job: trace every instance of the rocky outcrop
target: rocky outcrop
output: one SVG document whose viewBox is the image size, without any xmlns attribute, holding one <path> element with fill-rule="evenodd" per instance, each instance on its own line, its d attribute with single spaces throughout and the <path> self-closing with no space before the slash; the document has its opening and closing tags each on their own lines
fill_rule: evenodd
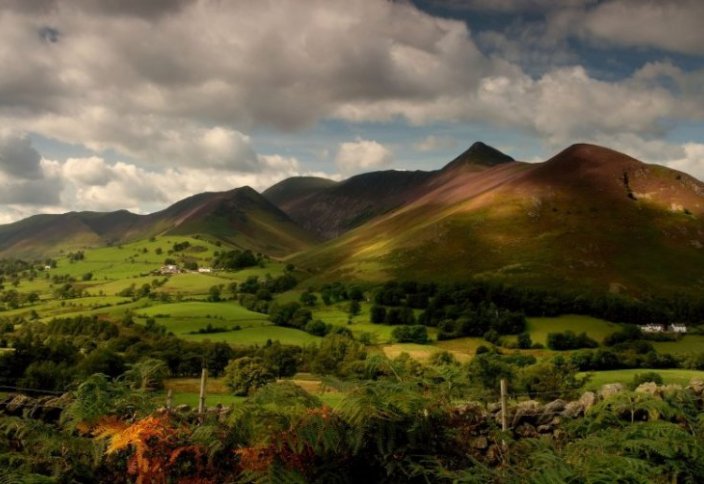
<svg viewBox="0 0 704 484">
<path fill-rule="evenodd" d="M 22 394 L 8 394 L 6 397 L 0 400 L 0 414 L 36 419 L 51 423 L 59 420 L 62 412 L 71 403 L 72 399 L 71 394 L 65 394 L 58 396 L 49 396 L 33 397 Z"/>
</svg>

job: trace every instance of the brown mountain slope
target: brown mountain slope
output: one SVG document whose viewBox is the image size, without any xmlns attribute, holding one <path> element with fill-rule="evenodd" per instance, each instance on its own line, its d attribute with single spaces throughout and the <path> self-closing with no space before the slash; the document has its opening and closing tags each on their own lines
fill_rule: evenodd
<svg viewBox="0 0 704 484">
<path fill-rule="evenodd" d="M 390 170 L 361 174 L 338 183 L 332 182 L 325 183 L 315 178 L 293 178 L 282 181 L 263 192 L 264 196 L 278 206 L 300 225 L 326 239 L 334 238 L 380 215 L 391 211 L 413 201 L 437 185 L 439 179 L 451 178 L 460 172 L 480 172 L 499 165 L 512 162 L 512 158 L 478 141 L 441 170 L 429 172 L 419 171 L 400 171 Z"/>
<path fill-rule="evenodd" d="M 413 201 L 293 260 L 331 278 L 368 279 L 401 278 L 431 280 L 464 280 L 475 277 L 558 288 L 567 285 L 597 291 L 623 291 L 635 293 L 665 290 L 700 291 L 704 286 L 704 184 L 684 174 L 656 165 L 648 165 L 618 152 L 592 145 L 574 145 L 544 163 L 530 164 L 515 162 L 504 163 L 482 170 L 453 167 L 427 183 L 427 191 Z"/>
</svg>

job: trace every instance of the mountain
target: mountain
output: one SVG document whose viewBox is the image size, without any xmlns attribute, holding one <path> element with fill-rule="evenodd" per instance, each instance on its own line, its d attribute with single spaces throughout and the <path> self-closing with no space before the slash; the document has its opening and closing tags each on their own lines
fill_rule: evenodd
<svg viewBox="0 0 704 484">
<path fill-rule="evenodd" d="M 325 179 L 310 177 L 299 177 L 286 179 L 263 192 L 264 196 L 279 207 L 304 228 L 317 234 L 324 239 L 332 239 L 374 218 L 404 205 L 419 197 L 433 187 L 433 180 L 451 171 L 467 169 L 472 170 L 484 170 L 488 168 L 513 161 L 512 158 L 478 141 L 440 171 L 429 172 L 421 171 L 403 171 L 389 170 L 361 174 L 337 183 Z"/>
<path fill-rule="evenodd" d="M 425 181 L 415 197 L 393 211 L 379 216 L 335 239 L 299 255 L 293 261 L 318 273 L 320 278 L 378 280 L 391 278 L 421 280 L 462 280 L 477 278 L 557 288 L 568 286 L 595 291 L 627 292 L 634 294 L 664 290 L 694 292 L 704 288 L 704 184 L 685 174 L 661 166 L 646 164 L 624 154 L 595 145 L 577 144 L 566 149 L 545 162 L 531 164 L 504 159 L 499 163 L 465 163 L 462 155 Z"/>
<path fill-rule="evenodd" d="M 0 256 L 40 256 L 54 254 L 61 250 L 100 246 L 131 241 L 158 235 L 174 235 L 207 234 L 243 247 L 276 256 L 281 256 L 304 250 L 318 241 L 315 237 L 297 225 L 283 212 L 250 187 L 242 187 L 230 191 L 198 194 L 180 201 L 162 211 L 147 215 L 137 215 L 124 210 L 106 213 L 94 212 L 74 212 L 56 215 L 38 215 L 10 224 L 0 226 Z"/>
</svg>

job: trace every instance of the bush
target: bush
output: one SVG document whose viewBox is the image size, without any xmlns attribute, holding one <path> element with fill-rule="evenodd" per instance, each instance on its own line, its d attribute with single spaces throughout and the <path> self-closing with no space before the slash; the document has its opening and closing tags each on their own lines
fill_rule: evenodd
<svg viewBox="0 0 704 484">
<path fill-rule="evenodd" d="M 656 383 L 658 385 L 662 385 L 664 381 L 662 377 L 659 373 L 655 372 L 647 372 L 635 374 L 631 383 L 630 388 L 634 390 L 643 383 L 652 382 Z"/>
<path fill-rule="evenodd" d="M 392 333 L 393 339 L 400 343 L 408 342 L 409 343 L 427 344 L 429 340 L 426 326 L 420 325 L 402 325 L 393 329 Z"/>
<path fill-rule="evenodd" d="M 556 351 L 570 350 L 584 348 L 596 348 L 599 344 L 584 332 L 577 334 L 571 331 L 567 331 L 563 333 L 549 333 L 547 336 L 547 347 Z"/>
<path fill-rule="evenodd" d="M 386 318 L 386 308 L 383 306 L 374 304 L 370 310 L 370 318 L 371 322 L 377 324 L 385 322 Z"/>
</svg>

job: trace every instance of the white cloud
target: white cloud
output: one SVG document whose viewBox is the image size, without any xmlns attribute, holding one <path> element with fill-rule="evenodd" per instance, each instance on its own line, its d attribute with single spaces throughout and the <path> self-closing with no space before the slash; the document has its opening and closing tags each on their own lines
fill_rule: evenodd
<svg viewBox="0 0 704 484">
<path fill-rule="evenodd" d="M 362 171 L 366 171 L 385 167 L 391 164 L 393 160 L 393 155 L 390 150 L 378 142 L 371 140 L 358 139 L 353 142 L 346 142 L 341 144 L 335 157 L 335 164 L 343 175 L 350 175 Z"/>
<path fill-rule="evenodd" d="M 678 158 L 669 160 L 665 162 L 669 167 L 691 174 L 700 180 L 704 180 L 704 144 L 689 142 L 691 143 L 686 143 L 682 146 L 683 156 Z"/>
</svg>

